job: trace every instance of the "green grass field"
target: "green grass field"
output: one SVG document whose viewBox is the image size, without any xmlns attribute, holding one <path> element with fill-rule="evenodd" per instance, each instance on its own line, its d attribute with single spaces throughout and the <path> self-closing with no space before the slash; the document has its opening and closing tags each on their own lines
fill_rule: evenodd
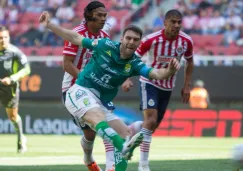
<svg viewBox="0 0 243 171">
<path fill-rule="evenodd" d="M 160 138 L 154 138 L 151 149 L 150 160 L 151 171 L 232 171 L 232 166 L 230 158 L 230 149 L 236 144 L 243 143 L 243 139 L 223 138 L 173 138 L 164 137 Z M 24 154 L 16 154 L 16 135 L 0 135 L 0 171 L 85 171 L 87 170 L 82 161 L 82 154 L 80 144 L 79 145 L 80 137 L 78 136 L 69 136 L 47 135 L 28 135 L 28 152 Z M 94 150 L 94 156 L 96 160 L 104 170 L 105 157 L 104 146 L 100 138 L 97 137 Z M 129 164 L 128 171 L 137 171 L 137 167 L 139 158 L 139 150 L 137 149 L 134 154 L 133 159 Z"/>
</svg>

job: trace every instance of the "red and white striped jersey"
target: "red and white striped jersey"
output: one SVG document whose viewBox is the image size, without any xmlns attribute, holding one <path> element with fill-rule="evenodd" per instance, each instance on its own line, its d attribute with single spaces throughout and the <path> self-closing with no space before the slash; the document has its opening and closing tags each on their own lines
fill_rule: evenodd
<svg viewBox="0 0 243 171">
<path fill-rule="evenodd" d="M 168 66 L 169 63 L 172 58 L 176 58 L 180 61 L 183 56 L 186 60 L 193 57 L 193 42 L 190 36 L 185 33 L 181 31 L 180 31 L 178 37 L 177 35 L 176 39 L 170 40 L 166 39 L 164 35 L 164 29 L 159 31 L 158 31 L 147 36 L 143 38 L 140 45 L 136 51 L 136 53 L 139 57 L 143 57 L 143 61 L 145 62 L 148 67 L 152 67 L 156 69 L 169 67 Z M 150 80 L 145 78 L 141 76 L 140 81 L 148 83 L 153 85 L 159 88 L 164 90 L 171 91 L 174 87 L 175 86 L 176 74 L 172 76 L 165 80 Z"/>
<path fill-rule="evenodd" d="M 92 56 L 93 53 L 92 50 L 87 49 L 77 45 L 72 44 L 71 42 L 66 41 L 65 40 L 64 45 L 63 55 L 75 57 L 73 63 L 81 72 L 83 69 L 89 61 Z M 105 31 L 101 30 L 100 30 L 98 34 L 93 34 L 89 32 L 87 27 L 85 23 L 83 23 L 73 29 L 73 31 L 74 31 L 85 37 L 92 38 L 90 39 L 95 39 L 109 37 L 107 33 Z M 62 92 L 64 92 L 68 90 L 75 82 L 77 80 L 73 76 L 66 72 L 65 72 L 62 83 Z"/>
</svg>

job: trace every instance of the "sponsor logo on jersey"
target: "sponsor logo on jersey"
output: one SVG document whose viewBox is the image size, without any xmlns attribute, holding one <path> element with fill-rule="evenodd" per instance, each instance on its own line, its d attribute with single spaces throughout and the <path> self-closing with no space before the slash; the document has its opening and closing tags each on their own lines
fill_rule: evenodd
<svg viewBox="0 0 243 171">
<path fill-rule="evenodd" d="M 84 91 L 80 89 L 78 89 L 75 95 L 76 95 L 76 100 L 77 100 L 84 96 L 87 96 L 87 93 Z"/>
<path fill-rule="evenodd" d="M 124 69 L 126 73 L 129 73 L 131 69 L 131 64 L 126 64 Z"/>
<path fill-rule="evenodd" d="M 158 62 L 165 63 L 169 63 L 173 58 L 174 57 L 164 56 L 160 56 L 157 58 Z"/>
<path fill-rule="evenodd" d="M 94 39 L 92 43 L 92 46 L 97 46 L 98 44 L 99 39 Z"/>
<path fill-rule="evenodd" d="M 183 54 L 184 52 L 184 50 L 182 46 L 180 45 L 179 45 L 176 50 L 176 52 L 179 56 Z"/>
<path fill-rule="evenodd" d="M 152 99 L 151 98 L 148 102 L 149 107 L 150 106 L 154 106 L 155 104 L 154 100 Z"/>
<path fill-rule="evenodd" d="M 92 52 L 88 52 L 88 54 L 87 52 L 84 58 L 86 59 L 90 59 L 92 57 L 93 53 Z"/>
<path fill-rule="evenodd" d="M 83 101 L 84 105 L 86 106 L 90 105 L 90 102 L 88 98 L 84 98 Z"/>
<path fill-rule="evenodd" d="M 111 58 L 111 51 L 110 50 L 105 52 L 108 54 Z"/>
<path fill-rule="evenodd" d="M 114 49 L 116 49 L 116 47 L 113 43 L 112 41 L 108 40 L 106 40 L 105 44 Z"/>
</svg>

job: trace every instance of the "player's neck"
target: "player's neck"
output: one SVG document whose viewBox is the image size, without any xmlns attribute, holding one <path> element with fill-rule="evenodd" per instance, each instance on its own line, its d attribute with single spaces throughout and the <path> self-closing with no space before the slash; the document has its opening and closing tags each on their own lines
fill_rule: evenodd
<svg viewBox="0 0 243 171">
<path fill-rule="evenodd" d="M 87 28 L 90 33 L 94 34 L 98 34 L 100 30 L 101 29 L 93 27 L 91 23 L 87 22 Z"/>
<path fill-rule="evenodd" d="M 165 29 L 164 34 L 165 38 L 169 40 L 173 40 L 176 39 L 177 36 L 174 36 L 170 34 L 168 32 L 167 33 Z"/>
</svg>

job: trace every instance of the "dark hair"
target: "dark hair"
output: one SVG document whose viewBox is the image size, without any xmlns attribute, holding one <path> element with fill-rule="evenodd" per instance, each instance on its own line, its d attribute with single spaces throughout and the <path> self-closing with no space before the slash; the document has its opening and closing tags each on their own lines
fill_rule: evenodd
<svg viewBox="0 0 243 171">
<path fill-rule="evenodd" d="M 0 26 L 0 32 L 5 31 L 9 31 L 8 28 L 7 28 L 4 26 Z"/>
<path fill-rule="evenodd" d="M 104 7 L 106 6 L 102 3 L 98 1 L 93 1 L 91 2 L 86 6 L 84 10 L 84 14 L 83 14 L 86 21 L 92 21 L 94 20 L 92 16 L 92 11 L 97 8 L 102 7 L 106 8 Z"/>
<path fill-rule="evenodd" d="M 169 19 L 170 17 L 175 16 L 181 18 L 183 17 L 180 11 L 179 11 L 175 9 L 171 9 L 173 10 L 169 10 L 165 15 L 165 20 Z"/>
<path fill-rule="evenodd" d="M 135 32 L 139 34 L 140 36 L 140 38 L 142 38 L 143 32 L 144 31 L 140 30 L 142 29 L 137 26 L 133 25 L 130 25 L 126 27 L 123 31 L 122 35 L 124 36 L 126 32 L 130 30 Z"/>
</svg>

